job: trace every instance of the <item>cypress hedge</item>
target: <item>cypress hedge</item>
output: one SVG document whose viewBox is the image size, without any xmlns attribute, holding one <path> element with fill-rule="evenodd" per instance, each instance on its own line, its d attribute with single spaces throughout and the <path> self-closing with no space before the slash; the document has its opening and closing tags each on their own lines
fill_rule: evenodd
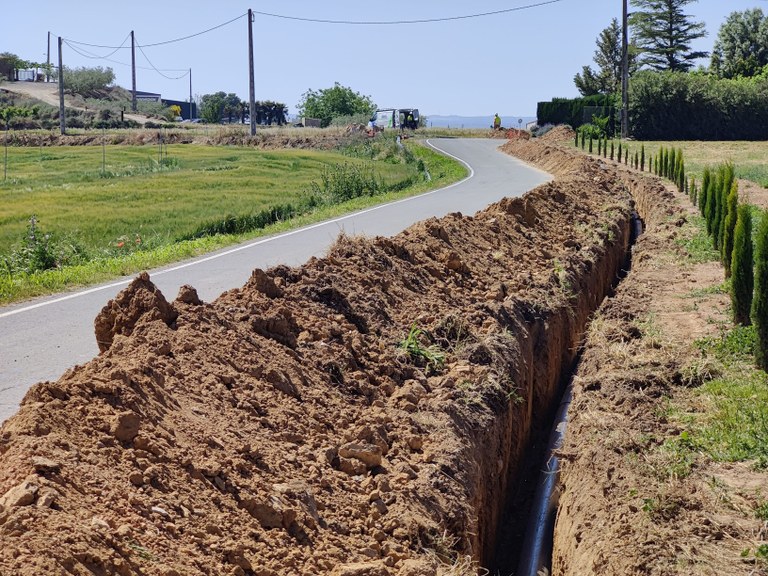
<svg viewBox="0 0 768 576">
<path fill-rule="evenodd" d="M 753 260 L 752 227 L 752 217 L 750 207 L 746 205 L 739 205 L 737 211 L 737 216 L 735 229 L 731 267 L 731 299 L 734 323 L 746 326 L 750 324 L 750 314 L 752 306 L 754 283 Z"/>
<path fill-rule="evenodd" d="M 755 290 L 752 303 L 751 316 L 756 332 L 756 342 L 755 357 L 757 366 L 768 372 L 768 209 L 761 216 L 756 239 L 754 285 Z"/>
</svg>

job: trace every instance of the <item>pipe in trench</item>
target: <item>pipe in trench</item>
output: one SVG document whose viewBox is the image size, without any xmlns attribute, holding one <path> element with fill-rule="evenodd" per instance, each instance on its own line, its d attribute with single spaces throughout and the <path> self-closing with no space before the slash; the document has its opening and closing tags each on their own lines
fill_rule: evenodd
<svg viewBox="0 0 768 576">
<path fill-rule="evenodd" d="M 567 414 L 572 398 L 572 379 L 566 387 L 556 414 L 546 451 L 546 461 L 540 473 L 528 522 L 528 526 L 522 547 L 516 576 L 537 576 L 543 573 L 548 575 L 551 567 L 554 527 L 560 494 L 559 483 L 560 463 L 556 452 L 562 445 L 567 425 Z M 631 220 L 630 235 L 630 247 L 643 232 L 644 223 L 637 213 L 633 212 Z M 631 248 L 628 253 L 626 271 L 631 267 Z"/>
<path fill-rule="evenodd" d="M 559 459 L 555 453 L 562 445 L 567 425 L 567 413 L 572 397 L 572 382 L 569 383 L 558 408 L 546 451 L 547 459 L 539 476 L 528 523 L 529 527 L 524 539 L 516 576 L 537 576 L 544 570 L 548 572 L 551 566 L 552 548 L 552 538 L 559 499 L 559 476 L 560 468 Z"/>
</svg>

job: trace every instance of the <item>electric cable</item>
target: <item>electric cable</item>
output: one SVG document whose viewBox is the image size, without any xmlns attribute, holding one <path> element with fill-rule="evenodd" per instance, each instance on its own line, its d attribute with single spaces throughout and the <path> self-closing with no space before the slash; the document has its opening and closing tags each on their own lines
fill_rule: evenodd
<svg viewBox="0 0 768 576">
<path fill-rule="evenodd" d="M 177 77 L 172 77 L 165 74 L 153 64 L 144 51 L 142 45 L 136 43 L 136 46 L 150 65 L 154 71 L 163 77 L 169 80 L 178 80 L 185 77 L 189 74 L 189 68 L 181 75 Z"/>
<path fill-rule="evenodd" d="M 546 0 L 537 3 L 505 9 L 481 13 L 449 17 L 432 18 L 408 20 L 378 21 L 359 21 L 322 19 L 290 16 L 259 11 L 253 10 L 254 14 L 275 18 L 313 23 L 347 25 L 400 25 L 434 23 L 470 19 L 515 12 L 561 2 L 564 0 Z"/>
</svg>

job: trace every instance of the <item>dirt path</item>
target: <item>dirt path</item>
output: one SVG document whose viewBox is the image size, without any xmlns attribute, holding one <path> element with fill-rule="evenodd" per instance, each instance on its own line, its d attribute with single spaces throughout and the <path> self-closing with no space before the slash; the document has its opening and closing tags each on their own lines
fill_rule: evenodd
<svg viewBox="0 0 768 576">
<path fill-rule="evenodd" d="M 32 82 L 19 81 L 15 82 L 5 82 L 0 85 L 0 89 L 34 98 L 50 105 L 58 108 L 60 104 L 58 88 L 58 83 L 54 82 Z M 143 115 L 138 114 L 126 113 L 125 118 L 136 122 L 143 125 L 150 119 Z M 71 103 L 69 96 L 65 95 L 65 107 L 81 110 L 86 110 L 86 108 L 75 106 Z"/>
</svg>

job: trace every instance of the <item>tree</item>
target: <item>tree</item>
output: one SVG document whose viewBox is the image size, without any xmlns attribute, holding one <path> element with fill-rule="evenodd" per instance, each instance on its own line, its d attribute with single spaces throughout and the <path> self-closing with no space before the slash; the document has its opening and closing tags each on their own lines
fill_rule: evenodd
<svg viewBox="0 0 768 576">
<path fill-rule="evenodd" d="M 69 69 L 71 68 L 64 67 L 64 89 L 71 94 L 79 94 L 84 96 L 88 96 L 97 91 L 106 89 L 114 82 L 115 76 L 112 68 L 105 68 L 99 67 L 89 68 L 85 67 Z"/>
<path fill-rule="evenodd" d="M 750 206 L 743 204 L 738 206 L 731 265 L 731 298 L 734 322 L 745 326 L 750 324 L 750 313 L 753 299 L 754 281 L 752 233 L 752 222 Z"/>
<path fill-rule="evenodd" d="M 222 91 L 212 94 L 206 94 L 201 97 L 200 104 L 200 118 L 208 123 L 220 123 L 226 104 L 227 95 Z"/>
<path fill-rule="evenodd" d="M 768 372 L 768 210 L 760 218 L 756 240 L 754 282 L 754 297 L 752 303 L 751 318 L 756 330 L 757 339 L 755 353 L 757 367 Z"/>
<path fill-rule="evenodd" d="M 622 57 L 621 26 L 615 17 L 609 26 L 602 31 L 596 40 L 597 49 L 594 54 L 594 61 L 599 70 L 595 71 L 589 66 L 584 66 L 581 73 L 577 73 L 574 77 L 574 82 L 577 88 L 583 96 L 598 94 L 615 94 L 620 93 L 621 87 Z M 634 55 L 634 49 L 629 50 L 629 69 L 631 74 L 636 67 L 636 59 Z"/>
<path fill-rule="evenodd" d="M 768 19 L 759 7 L 743 11 L 731 13 L 720 29 L 714 47 L 711 60 L 711 70 L 721 78 L 734 78 L 739 76 L 750 77 L 759 74 L 768 63 Z"/>
<path fill-rule="evenodd" d="M 370 116 L 376 110 L 376 106 L 369 96 L 365 96 L 347 87 L 341 86 L 337 81 L 332 88 L 317 90 L 309 90 L 302 95 L 302 99 L 297 108 L 300 116 L 320 119 L 322 127 L 327 127 L 334 118 L 343 116 L 362 115 Z"/>
<path fill-rule="evenodd" d="M 691 42 L 706 35 L 705 24 L 701 22 L 692 22 L 691 16 L 683 13 L 684 6 L 698 0 L 631 0 L 632 5 L 640 8 L 630 16 L 630 23 L 633 30 L 633 39 L 640 53 L 640 65 L 646 65 L 657 70 L 667 70 L 679 72 L 686 72 L 692 67 L 695 60 L 709 56 L 707 52 L 690 50 Z"/>
</svg>

